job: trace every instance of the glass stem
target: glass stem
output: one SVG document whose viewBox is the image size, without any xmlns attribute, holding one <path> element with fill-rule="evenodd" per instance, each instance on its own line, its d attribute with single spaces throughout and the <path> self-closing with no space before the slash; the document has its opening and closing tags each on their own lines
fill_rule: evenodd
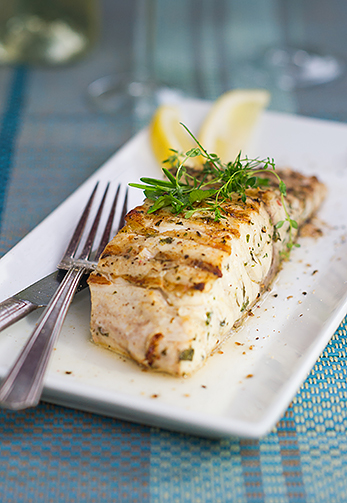
<svg viewBox="0 0 347 503">
<path fill-rule="evenodd" d="M 288 47 L 301 47 L 304 42 L 304 35 L 305 31 L 304 24 L 304 6 L 301 0 L 291 0 L 290 2 L 280 1 L 278 5 L 279 9 L 279 13 L 284 45 Z"/>
<path fill-rule="evenodd" d="M 134 67 L 133 71 L 135 81 L 140 82 L 146 82 L 154 79 L 154 56 L 155 52 L 156 26 L 156 0 L 135 0 L 136 4 L 134 30 Z"/>
</svg>

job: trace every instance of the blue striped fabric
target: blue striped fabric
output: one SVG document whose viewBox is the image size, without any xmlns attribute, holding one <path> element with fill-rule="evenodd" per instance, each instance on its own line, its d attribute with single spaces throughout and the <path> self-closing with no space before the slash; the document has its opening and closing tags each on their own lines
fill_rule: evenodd
<svg viewBox="0 0 347 503">
<path fill-rule="evenodd" d="M 1 121 L 0 132 L 0 177 L 1 181 L 0 186 L 0 234 L 1 228 L 2 214 L 4 206 L 4 200 L 6 196 L 6 191 L 9 181 L 13 159 L 13 154 L 15 149 L 16 139 L 21 121 L 21 116 L 25 102 L 27 79 L 28 72 L 26 68 L 20 67 L 13 72 L 13 76 L 9 86 L 8 95 L 6 102 L 6 107 Z"/>
<path fill-rule="evenodd" d="M 346 360 L 347 326 L 344 320 L 300 389 L 292 404 L 270 434 L 259 440 L 229 439 L 218 441 L 192 438 L 188 436 L 156 430 L 151 432 L 151 478 L 150 482 L 151 502 L 156 503 L 192 502 L 283 503 L 318 503 L 333 502 L 344 503 L 347 499 L 347 443 L 346 436 L 347 420 L 346 407 L 347 397 L 346 384 L 347 364 Z"/>
<path fill-rule="evenodd" d="M 109 503 L 114 502 L 191 503 L 347 503 L 347 386 L 347 325 L 344 319 L 282 418 L 269 434 L 257 441 L 234 438 L 215 441 L 138 425 L 43 403 L 35 409 L 17 413 L 0 410 L 0 503 Z M 130 134 L 130 117 L 97 114 L 86 105 L 84 90 L 89 82 L 113 68 L 120 71 L 130 58 L 126 47 L 122 49 L 122 40 L 129 40 L 128 25 L 123 18 L 132 10 L 124 4 L 119 17 L 120 2 L 107 0 L 106 34 L 100 50 L 75 66 L 61 69 L 17 68 L 0 69 L 0 251 L 1 256 L 51 211 L 111 155 Z M 279 30 L 275 0 L 217 0 L 213 2 L 206 0 L 166 0 L 158 3 L 157 56 L 158 75 L 163 79 L 203 97 L 214 98 L 228 88 L 238 86 L 247 87 L 255 76 L 243 62 L 264 45 L 282 41 L 283 33 Z M 322 118 L 347 121 L 346 76 L 336 82 L 310 90 L 302 89 L 295 93 L 273 90 L 272 109 L 301 113 Z M 321 41 L 322 32 L 333 50 L 346 51 L 346 4 L 337 0 L 308 0 L 304 5 L 306 20 L 304 34 L 308 41 Z M 301 24 L 294 28 L 299 33 Z"/>
<path fill-rule="evenodd" d="M 289 503 L 304 503 L 306 500 L 306 494 L 302 471 L 300 450 L 298 444 L 297 432 L 292 409 L 290 408 L 286 413 L 284 418 L 279 423 L 277 427 L 277 433 L 279 441 L 282 468 L 283 472 L 283 476 L 285 480 L 286 492 Z"/>
<path fill-rule="evenodd" d="M 259 442 L 258 440 L 240 440 L 240 454 L 243 471 L 243 478 L 246 494 L 246 499 L 255 503 L 264 503 L 264 490 L 261 466 Z"/>
<path fill-rule="evenodd" d="M 41 404 L 37 409 L 18 413 L 1 412 L 0 417 L 0 502 L 5 503 L 34 503 L 67 502 L 79 503 L 85 501 L 92 503 L 107 503 L 114 501 L 145 503 L 149 501 L 150 432 L 148 428 L 45 404 Z"/>
</svg>

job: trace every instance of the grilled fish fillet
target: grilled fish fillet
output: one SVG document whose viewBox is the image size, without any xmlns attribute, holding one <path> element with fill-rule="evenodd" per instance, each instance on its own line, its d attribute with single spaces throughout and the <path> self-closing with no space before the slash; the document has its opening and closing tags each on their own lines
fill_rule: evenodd
<svg viewBox="0 0 347 503">
<path fill-rule="evenodd" d="M 188 219 L 164 209 L 148 215 L 149 201 L 129 212 L 126 225 L 105 248 L 95 272 L 90 275 L 89 282 L 92 303 L 91 328 L 93 340 L 98 344 L 131 358 L 143 366 L 177 376 L 189 375 L 204 364 L 205 360 L 232 332 L 270 284 L 280 267 L 281 255 L 288 242 L 288 225 L 276 229 L 274 225 L 285 217 L 278 189 L 271 187 L 264 189 L 249 189 L 245 204 L 237 197 L 223 205 L 226 218 L 216 222 L 210 212 L 198 212 Z M 287 187 L 287 207 L 292 219 L 296 220 L 299 227 L 316 212 L 325 196 L 325 186 L 314 177 L 307 177 L 288 169 L 279 172 Z"/>
</svg>

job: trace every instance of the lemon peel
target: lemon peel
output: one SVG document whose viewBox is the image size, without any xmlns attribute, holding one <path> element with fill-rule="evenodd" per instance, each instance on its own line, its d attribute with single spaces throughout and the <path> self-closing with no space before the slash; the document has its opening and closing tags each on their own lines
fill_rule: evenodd
<svg viewBox="0 0 347 503">
<path fill-rule="evenodd" d="M 213 104 L 209 112 L 205 118 L 198 134 L 198 138 L 203 147 L 209 152 L 217 154 L 224 163 L 235 160 L 238 153 L 246 147 L 260 114 L 270 101 L 270 94 L 266 90 L 257 89 L 253 90 L 232 90 L 225 93 L 218 98 Z"/>
<path fill-rule="evenodd" d="M 172 149 L 176 150 L 180 152 L 185 152 L 195 146 L 195 143 L 180 123 L 182 121 L 180 108 L 173 105 L 160 105 L 154 115 L 150 124 L 150 142 L 155 156 L 160 164 L 172 154 Z"/>
<path fill-rule="evenodd" d="M 213 103 L 200 128 L 197 138 L 205 150 L 218 155 L 223 163 L 234 161 L 239 152 L 246 147 L 260 114 L 270 101 L 270 94 L 266 90 L 256 89 L 236 89 L 224 93 Z M 176 105 L 168 105 L 162 104 L 156 111 L 150 124 L 150 141 L 155 157 L 160 164 L 172 154 L 172 149 L 182 152 L 186 152 L 197 145 L 181 125 L 182 119 L 180 107 Z M 199 157 L 189 159 L 190 164 L 194 166 L 200 165 L 203 160 Z"/>
</svg>

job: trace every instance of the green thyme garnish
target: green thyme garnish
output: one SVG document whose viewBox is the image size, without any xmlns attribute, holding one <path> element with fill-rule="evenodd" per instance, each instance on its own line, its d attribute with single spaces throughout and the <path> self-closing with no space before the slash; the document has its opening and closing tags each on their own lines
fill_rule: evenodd
<svg viewBox="0 0 347 503">
<path fill-rule="evenodd" d="M 286 190 L 286 185 L 275 170 L 275 164 L 274 159 L 267 158 L 262 160 L 257 159 L 241 158 L 241 151 L 233 162 L 223 163 L 216 154 L 208 153 L 186 126 L 181 123 L 196 143 L 197 146 L 184 153 L 172 149 L 172 155 L 163 162 L 169 165 L 170 169 L 163 167 L 162 170 L 166 178 L 165 180 L 144 177 L 140 179 L 143 184 L 129 183 L 130 186 L 143 190 L 146 197 L 153 202 L 147 213 L 153 213 L 162 208 L 170 208 L 174 214 L 184 213 L 185 218 L 190 218 L 195 212 L 210 211 L 214 216 L 215 221 L 225 218 L 223 204 L 236 195 L 245 203 L 247 198 L 246 193 L 247 189 L 260 187 L 268 185 L 268 179 L 264 177 L 264 173 L 270 173 L 274 175 L 278 182 L 281 200 L 285 214 L 285 219 L 276 223 L 275 232 L 287 222 L 289 226 L 289 241 L 287 245 L 288 252 L 294 246 L 299 246 L 293 243 L 292 229 L 297 229 L 297 222 L 290 218 L 285 202 Z M 203 167 L 197 178 L 190 169 L 186 164 L 188 160 L 199 156 L 203 158 Z"/>
<path fill-rule="evenodd" d="M 189 348 L 184 350 L 179 353 L 179 361 L 192 361 L 193 359 L 194 354 L 194 350 L 193 348 Z"/>
<path fill-rule="evenodd" d="M 243 303 L 240 310 L 242 312 L 247 309 L 247 308 L 249 304 L 249 297 L 246 297 L 246 298 Z"/>
<path fill-rule="evenodd" d="M 285 198 L 287 194 L 286 191 L 286 186 L 284 182 L 283 182 L 278 175 L 276 175 L 279 181 L 279 185 L 281 198 L 281 202 L 285 213 L 286 218 L 276 223 L 275 228 L 276 230 L 282 227 L 286 220 L 289 224 L 289 240 L 287 244 L 287 251 L 282 253 L 283 258 L 288 258 L 288 254 L 293 247 L 298 247 L 301 245 L 294 243 L 292 233 L 292 229 L 297 229 L 298 225 L 296 221 L 290 218 L 285 202 Z"/>
<path fill-rule="evenodd" d="M 206 312 L 206 319 L 205 324 L 208 326 L 210 323 L 211 322 L 212 312 Z"/>
</svg>

